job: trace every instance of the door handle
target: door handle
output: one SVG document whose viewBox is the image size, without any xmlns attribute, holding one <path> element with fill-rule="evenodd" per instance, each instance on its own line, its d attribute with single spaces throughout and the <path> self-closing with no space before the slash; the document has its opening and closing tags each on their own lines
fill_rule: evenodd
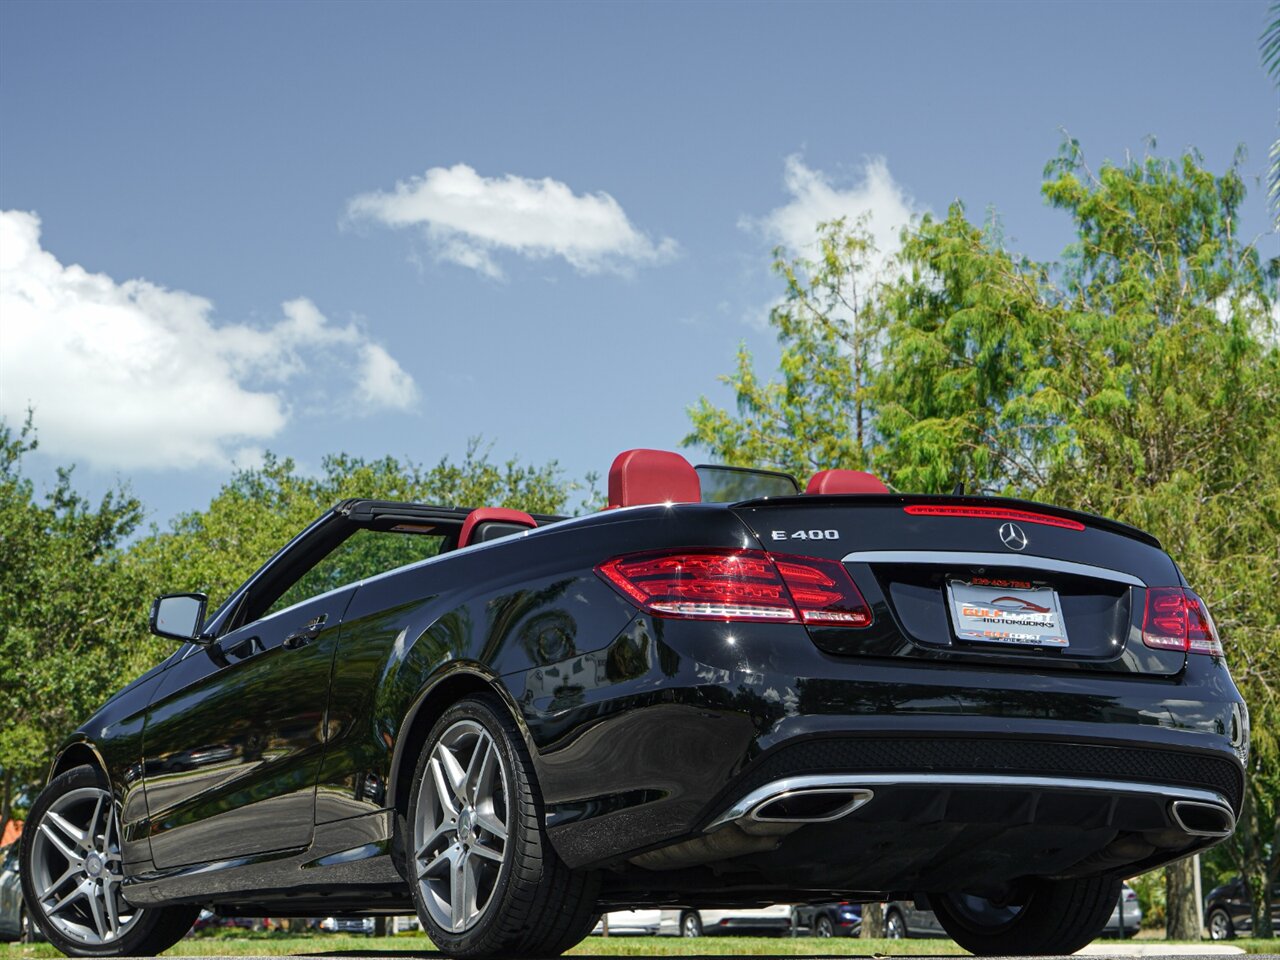
<svg viewBox="0 0 1280 960">
<path fill-rule="evenodd" d="M 239 639 L 235 642 L 220 647 L 220 653 L 242 659 L 260 653 L 263 649 L 263 644 L 258 636 L 251 636 Z"/>
<path fill-rule="evenodd" d="M 297 649 L 311 642 L 322 630 L 328 615 L 322 614 L 315 617 L 299 630 L 285 637 L 282 644 L 284 648 L 290 650 Z"/>
</svg>

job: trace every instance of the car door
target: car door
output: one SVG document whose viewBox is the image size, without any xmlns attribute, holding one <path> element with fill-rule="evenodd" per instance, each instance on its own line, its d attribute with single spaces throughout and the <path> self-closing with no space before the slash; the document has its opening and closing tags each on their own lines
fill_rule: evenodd
<svg viewBox="0 0 1280 960">
<path fill-rule="evenodd" d="M 148 710 L 143 737 L 144 783 L 149 818 L 146 832 L 155 866 L 165 868 L 306 847 L 314 836 L 316 785 L 333 732 L 329 714 L 333 662 L 344 617 L 360 582 L 397 566 L 435 556 L 456 531 L 467 511 L 444 511 L 419 505 L 345 500 L 297 537 L 259 571 L 211 618 L 205 629 L 212 641 L 195 647 L 169 669 Z"/>
<path fill-rule="evenodd" d="M 148 711 L 144 737 L 146 794 L 151 852 L 156 867 L 184 865 L 307 846 L 314 831 L 314 795 L 326 738 L 325 717 L 333 655 L 342 619 L 356 586 L 349 586 L 268 614 L 229 632 L 206 647 L 196 649 L 169 670 Z"/>
</svg>

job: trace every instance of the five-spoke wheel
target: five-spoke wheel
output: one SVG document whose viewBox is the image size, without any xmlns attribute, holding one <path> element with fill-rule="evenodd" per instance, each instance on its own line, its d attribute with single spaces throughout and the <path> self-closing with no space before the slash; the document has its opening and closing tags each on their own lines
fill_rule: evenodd
<svg viewBox="0 0 1280 960">
<path fill-rule="evenodd" d="M 505 704 L 490 694 L 465 698 L 443 712 L 428 734 L 420 752 L 408 809 L 413 894 L 423 926 L 442 952 L 460 958 L 555 956 L 584 939 L 598 919 L 595 909 L 596 876 L 570 870 L 558 857 L 546 837 L 544 809 L 523 735 Z"/>
<path fill-rule="evenodd" d="M 510 809 L 508 780 L 494 738 L 475 720 L 459 720 L 442 733 L 432 749 L 415 813 L 414 834 L 417 880 L 423 901 L 436 924 L 457 934 L 473 926 L 491 905 L 506 854 Z"/>
<path fill-rule="evenodd" d="M 60 795 L 42 814 L 31 842 L 32 883 L 42 915 L 64 936 L 89 946 L 99 946 L 118 939 L 135 921 L 138 915 L 120 897 L 122 875 L 117 816 L 109 792 L 100 786 L 87 786 Z"/>
<path fill-rule="evenodd" d="M 59 951 L 72 956 L 99 957 L 155 955 L 169 948 L 189 930 L 199 907 L 186 905 L 142 909 L 129 903 L 124 882 L 121 830 L 116 801 L 101 770 L 83 765 L 54 776 L 33 805 L 23 834 L 20 871 L 27 922 L 44 934 Z"/>
</svg>

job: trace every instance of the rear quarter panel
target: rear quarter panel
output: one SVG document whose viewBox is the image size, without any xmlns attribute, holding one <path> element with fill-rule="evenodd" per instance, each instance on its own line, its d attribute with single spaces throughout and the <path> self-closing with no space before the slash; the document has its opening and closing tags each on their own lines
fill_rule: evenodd
<svg viewBox="0 0 1280 960">
<path fill-rule="evenodd" d="M 565 522 L 466 549 L 367 582 L 360 587 L 348 611 L 335 660 L 327 720 L 329 743 L 318 793 L 317 816 L 320 823 L 375 811 L 389 804 L 386 795 L 365 790 L 370 777 L 389 782 L 414 706 L 442 675 L 461 668 L 499 683 L 525 728 L 546 797 L 557 797 L 556 770 L 547 768 L 542 757 L 562 732 L 555 725 L 556 714 L 590 699 L 604 678 L 586 677 L 587 657 L 612 645 L 636 616 L 636 610 L 593 572 L 596 564 L 629 551 L 692 544 L 746 546 L 750 538 L 741 523 L 722 506 L 684 505 L 621 510 Z"/>
</svg>

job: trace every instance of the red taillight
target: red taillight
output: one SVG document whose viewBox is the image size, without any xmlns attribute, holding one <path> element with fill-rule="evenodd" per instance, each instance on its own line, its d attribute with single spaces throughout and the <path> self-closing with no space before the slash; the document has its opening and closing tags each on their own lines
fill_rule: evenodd
<svg viewBox="0 0 1280 960">
<path fill-rule="evenodd" d="M 835 561 L 799 556 L 771 556 L 764 551 L 746 550 L 700 549 L 640 553 L 612 559 L 596 568 L 598 573 L 646 612 L 663 617 L 733 621 L 763 621 L 863 627 L 872 624 L 872 613 L 842 565 Z"/>
<path fill-rule="evenodd" d="M 1028 511 L 995 507 L 931 504 L 912 504 L 903 508 L 906 513 L 915 516 L 961 517 L 1012 521 L 1044 525 L 1079 531 L 1086 530 L 1085 525 L 1079 521 Z"/>
<path fill-rule="evenodd" d="M 1153 587 L 1148 589 L 1143 624 L 1143 641 L 1148 647 L 1222 657 L 1223 650 L 1214 624 L 1205 602 L 1191 590 L 1179 587 Z"/>
<path fill-rule="evenodd" d="M 810 557 L 774 554 L 772 558 L 790 592 L 803 623 L 857 627 L 868 627 L 872 621 L 871 611 L 843 565 L 837 561 Z"/>
<path fill-rule="evenodd" d="M 1204 600 L 1189 589 L 1184 589 L 1188 610 L 1188 637 L 1190 653 L 1217 656 L 1223 656 L 1224 651 L 1215 625 Z"/>
</svg>

